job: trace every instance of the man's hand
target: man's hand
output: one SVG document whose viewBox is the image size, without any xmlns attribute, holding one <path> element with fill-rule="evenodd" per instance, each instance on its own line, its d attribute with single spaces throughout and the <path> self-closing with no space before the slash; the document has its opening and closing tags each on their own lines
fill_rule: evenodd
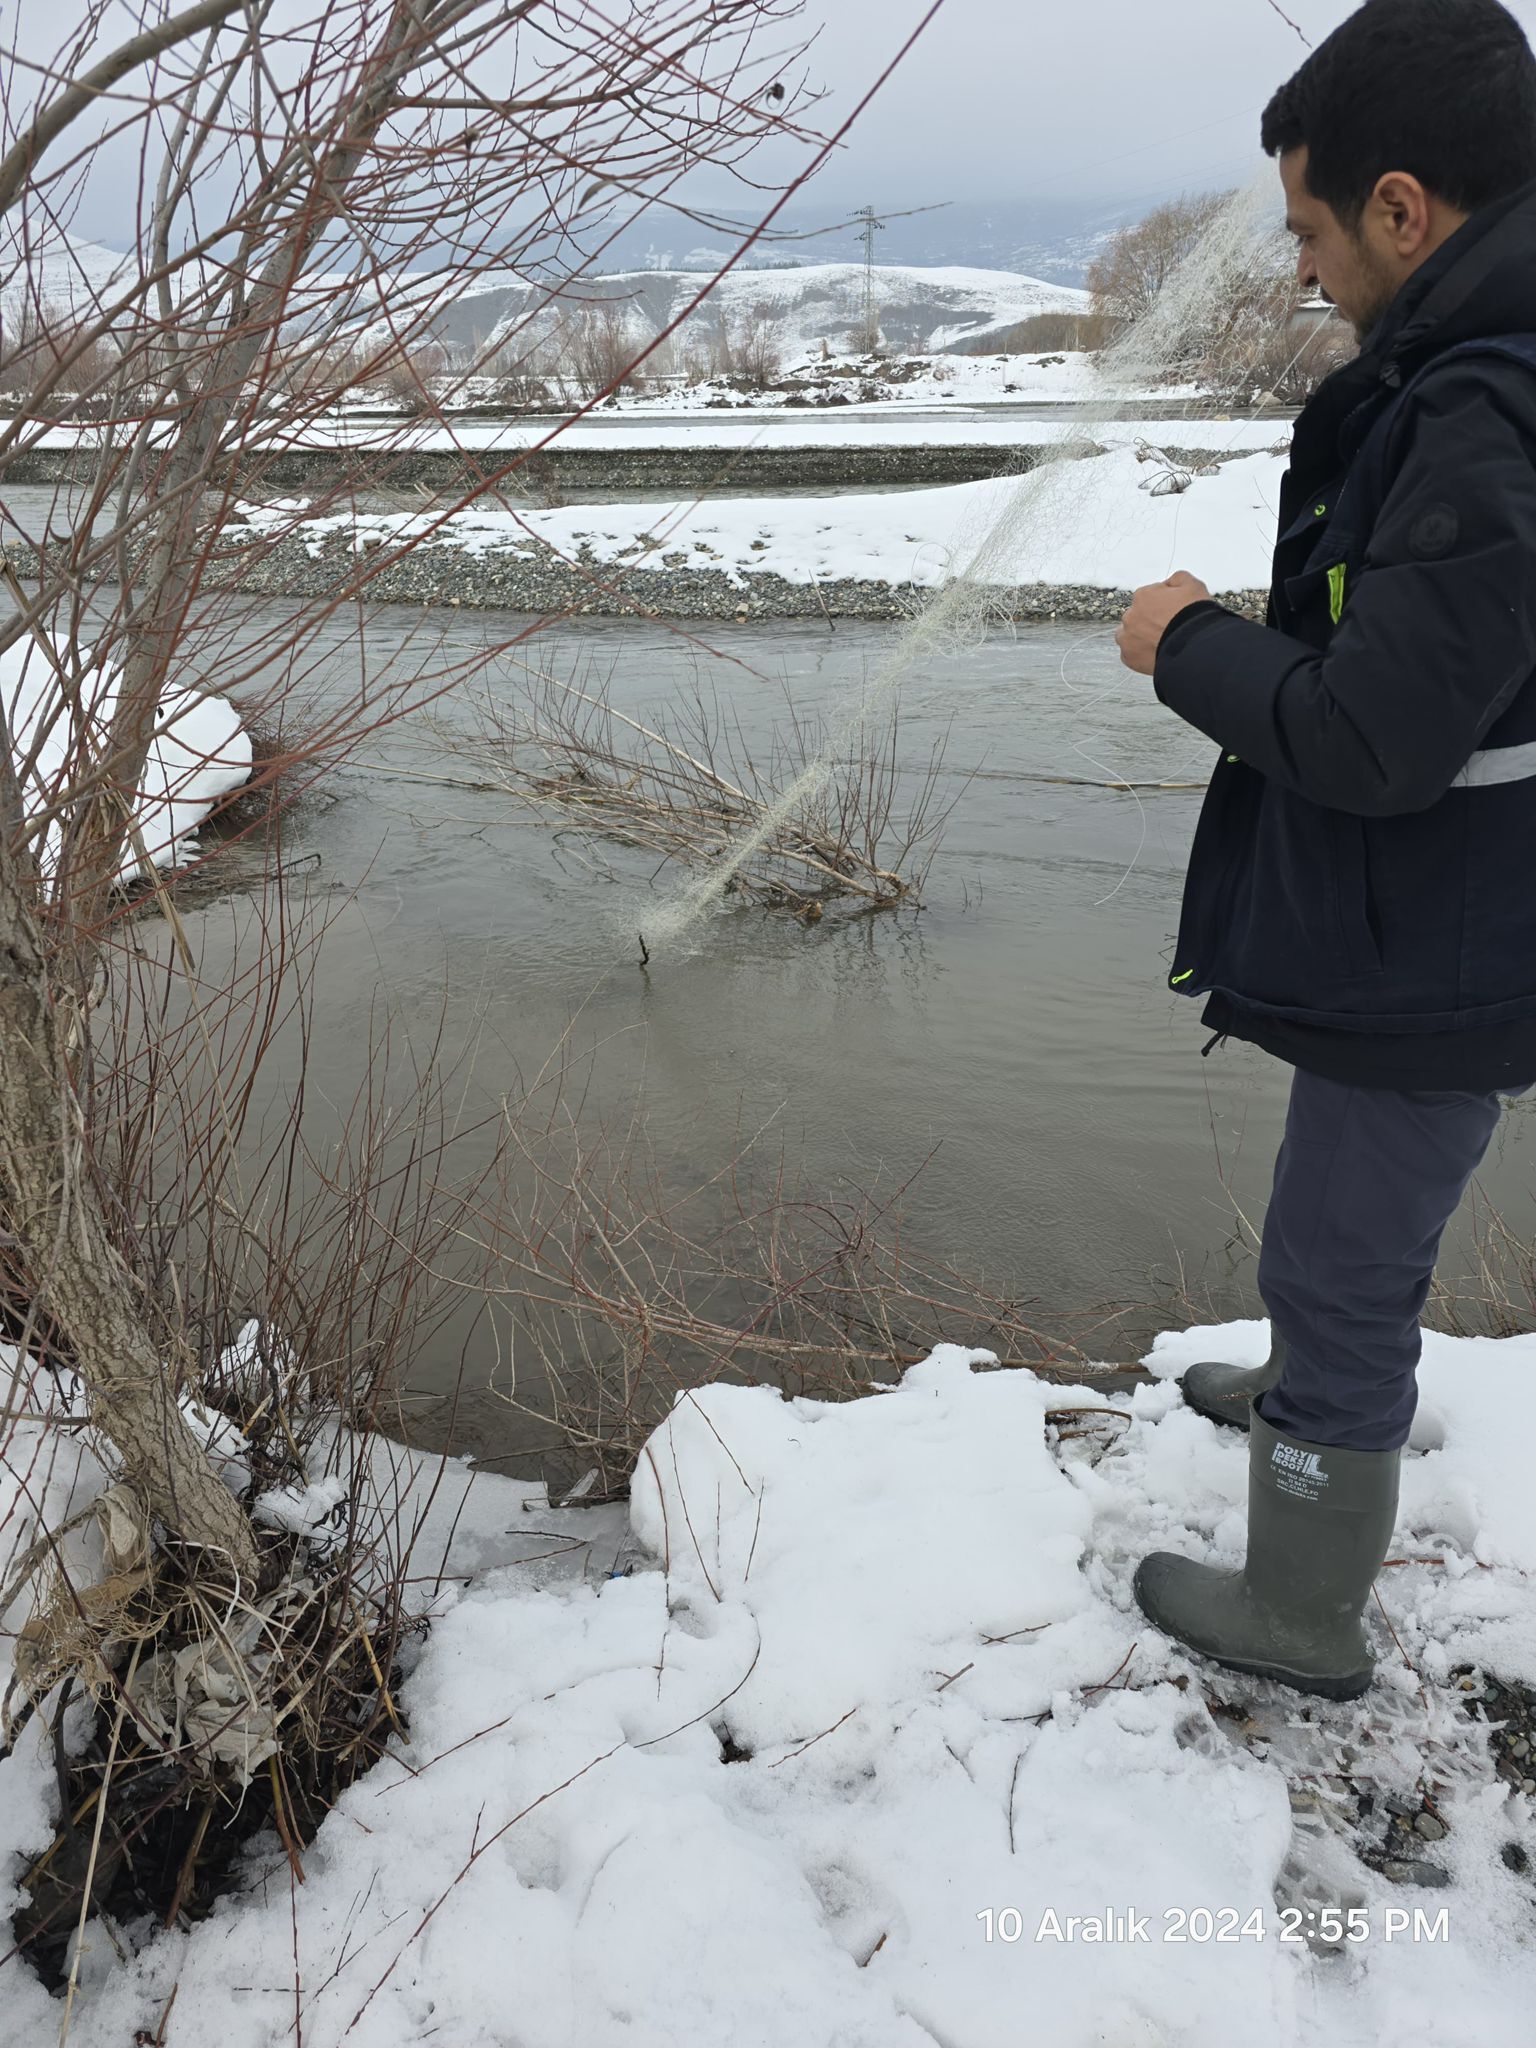
<svg viewBox="0 0 1536 2048">
<path fill-rule="evenodd" d="M 1116 636 L 1123 664 L 1141 674 L 1152 675 L 1159 644 L 1168 625 L 1185 606 L 1212 597 L 1207 587 L 1190 573 L 1179 571 L 1162 583 L 1145 586 L 1136 591 Z"/>
</svg>

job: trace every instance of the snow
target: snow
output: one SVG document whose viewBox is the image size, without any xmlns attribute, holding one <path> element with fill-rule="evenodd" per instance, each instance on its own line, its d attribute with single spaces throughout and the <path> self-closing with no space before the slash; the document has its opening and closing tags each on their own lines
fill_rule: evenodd
<svg viewBox="0 0 1536 2048">
<path fill-rule="evenodd" d="M 639 342 L 670 326 L 709 284 L 709 272 L 649 270 L 576 277 L 563 283 L 554 299 L 547 284 L 533 283 L 514 271 L 486 268 L 467 280 L 446 274 L 406 273 L 356 284 L 352 322 L 364 349 L 384 343 L 408 309 L 420 332 L 458 350 L 475 349 L 484 359 L 505 338 L 520 353 L 584 306 L 614 308 Z M 1040 312 L 1086 311 L 1087 293 L 1012 271 L 956 266 L 891 265 L 876 265 L 873 284 L 883 337 L 894 347 L 944 349 L 999 333 Z M 678 333 L 679 342 L 709 342 L 721 320 L 734 325 L 761 312 L 773 328 L 775 345 L 788 356 L 811 352 L 824 340 L 836 345 L 862 326 L 865 282 L 863 263 L 832 263 L 759 270 L 739 266 L 724 275 Z M 374 312 L 382 288 L 389 296 L 388 322 Z M 339 281 L 318 279 L 316 288 L 331 292 Z"/>
<path fill-rule="evenodd" d="M 1014 272 L 962 266 L 875 265 L 872 280 L 875 305 L 885 327 L 926 322 L 925 346 L 941 352 L 960 340 L 973 340 L 1042 312 L 1083 312 L 1090 305 L 1087 292 Z M 866 272 L 862 263 L 809 265 L 779 270 L 734 269 L 717 286 L 704 310 L 706 320 L 719 305 L 736 314 L 764 307 L 783 335 L 785 348 L 808 348 L 840 326 L 851 327 L 862 321 Z M 639 285 L 655 273 L 641 273 L 603 283 Z M 679 283 L 692 294 L 704 280 L 684 274 Z M 949 311 L 948 321 L 936 317 Z"/>
<path fill-rule="evenodd" d="M 34 216 L 27 220 L 24 235 L 12 224 L 0 230 L 0 317 L 16 321 L 27 307 L 54 317 L 86 317 L 111 291 L 124 289 L 134 275 L 133 258 L 63 231 L 56 223 Z"/>
<path fill-rule="evenodd" d="M 1201 396 L 1197 385 L 1117 387 L 1102 375 L 1093 356 L 1083 352 L 1036 353 L 898 355 L 881 358 L 812 355 L 784 362 L 776 382 L 766 389 L 744 388 L 730 377 L 712 378 L 695 385 L 680 384 L 666 392 L 624 391 L 603 402 L 601 417 L 615 410 L 627 419 L 732 408 L 744 411 L 856 407 L 871 413 L 906 407 L 1097 405 L 1123 410 L 1134 404 L 1186 402 Z"/>
<path fill-rule="evenodd" d="M 249 780 L 253 758 L 250 738 L 233 706 L 223 697 L 176 686 L 164 694 L 134 811 L 149 865 L 165 868 L 179 865 L 195 852 L 195 830 L 221 797 Z M 95 663 L 88 652 L 77 676 L 66 643 L 50 641 L 51 659 L 30 636 L 0 652 L 0 704 L 18 762 L 26 757 L 38 732 L 44 734 L 22 795 L 29 812 L 53 801 L 80 735 L 71 715 L 60 715 L 63 698 L 60 668 L 80 694 L 93 742 L 104 744 L 117 698 L 119 672 L 110 662 Z M 44 846 L 44 867 L 57 851 L 57 830 L 51 826 Z M 134 854 L 129 870 L 145 866 Z"/>
<path fill-rule="evenodd" d="M 302 1488 L 295 1486 L 273 1489 L 258 1495 L 252 1505 L 252 1518 L 266 1527 L 289 1531 L 325 1549 L 340 1541 L 345 1528 L 344 1510 L 348 1497 L 346 1483 L 337 1475 L 329 1475 Z"/>
<path fill-rule="evenodd" d="M 1398 1553 L 1432 1559 L 1383 1569 L 1384 1606 L 1425 1691 L 1386 1638 L 1372 1694 L 1335 1707 L 1215 1673 L 1148 1628 L 1130 1599 L 1134 1559 L 1162 1544 L 1233 1563 L 1242 1552 L 1247 1444 L 1186 1409 L 1168 1378 L 1196 1356 L 1262 1357 L 1262 1324 L 1165 1335 L 1133 1396 L 1054 1386 L 951 1346 L 844 1404 L 784 1398 L 768 1387 L 719 1385 L 683 1393 L 641 1452 L 629 1509 L 642 1568 L 609 1577 L 515 1563 L 518 1518 L 535 1504 L 539 1531 L 559 1518 L 533 1491 L 450 1464 L 433 1511 L 459 1571 L 429 1593 L 434 1625 L 403 1694 L 411 1740 L 341 1798 L 291 1888 L 279 1849 L 255 1845 L 243 1889 L 190 1934 L 158 1935 L 120 1966 L 98 1937 L 70 2038 L 77 2048 L 107 2048 L 156 2029 L 175 1985 L 166 2048 L 266 2048 L 301 2023 L 309 2048 L 402 2048 L 431 2037 L 465 2048 L 681 2048 L 728 2040 L 759 2048 L 1015 2048 L 1024 2037 L 1062 2048 L 1166 2048 L 1240 2035 L 1253 2048 L 1468 2048 L 1524 2038 L 1536 1975 L 1529 1883 L 1503 1866 L 1501 1845 L 1534 1842 L 1527 1800 L 1497 1779 L 1445 1673 L 1484 1654 L 1502 1676 L 1533 1657 L 1536 1527 L 1509 1423 L 1536 1368 L 1536 1339 L 1426 1339 L 1422 1447 L 1406 1456 Z M 1448 1889 L 1392 1885 L 1314 1826 L 1318 1795 L 1344 1771 L 1380 1792 L 1407 1793 L 1430 1770 L 1451 1833 L 1434 1846 Z M 31 1733 L 0 1766 L 0 1846 L 16 1855 L 47 1842 L 49 1762 Z M 1370 1938 L 1333 1956 L 1280 1940 L 1276 1896 L 1346 1900 L 1365 1915 Z M 0 1988 L 15 2048 L 55 2039 L 58 2011 L 15 1963 Z M 1448 1940 L 1387 1938 L 1388 1911 L 1448 1909 Z M 66 1476 L 42 1487 L 56 1515 L 101 1482 L 70 1441 Z M 1060 1940 L 1051 1930 L 1112 1915 L 1145 1915 L 1143 1937 Z M 437 1462 L 373 1441 L 407 1496 L 440 1476 Z M 1230 1940 L 1177 1939 L 1176 1911 L 1233 1908 Z M 38 1444 L 23 1426 L 0 1473 L 37 1468 Z"/>
<path fill-rule="evenodd" d="M 739 585 L 748 572 L 768 572 L 799 584 L 854 579 L 931 589 L 966 568 L 1001 521 L 1011 537 L 989 560 L 989 575 L 1008 583 L 1132 588 L 1188 567 L 1218 593 L 1266 587 L 1283 457 L 1265 453 L 1224 462 L 1177 495 L 1155 496 L 1143 487 L 1167 472 L 1123 447 L 1098 456 L 1045 465 L 1024 475 L 932 489 L 822 498 L 784 498 L 576 506 L 544 511 L 470 510 L 450 516 L 429 513 L 305 515 L 303 500 L 240 507 L 255 534 L 297 533 L 313 555 L 338 534 L 359 551 L 415 543 L 424 548 L 452 547 L 474 555 L 533 555 L 542 546 L 600 568 L 620 565 L 722 569 Z"/>
<path fill-rule="evenodd" d="M 650 336 L 673 321 L 709 282 L 709 271 L 657 269 L 575 276 L 552 297 L 550 286 L 510 268 L 488 265 L 472 273 L 418 271 L 316 272 L 300 281 L 295 300 L 303 319 L 314 308 L 350 304 L 345 327 L 365 345 L 385 341 L 407 312 L 423 332 L 459 349 L 492 349 L 505 334 L 524 346 L 536 334 L 569 322 L 572 305 L 617 308 L 638 336 Z M 883 330 L 894 345 L 941 350 L 998 333 L 1038 313 L 1086 310 L 1086 292 L 1018 272 L 981 267 L 884 264 L 875 267 L 874 288 Z M 707 340 L 721 317 L 732 323 L 765 308 L 781 350 L 792 356 L 843 338 L 862 324 L 865 280 L 862 262 L 793 265 L 767 270 L 740 264 L 725 275 L 683 331 Z M 134 259 L 46 224 L 39 230 L 35 221 L 25 249 L 14 234 L 0 238 L 0 297 L 26 297 L 83 312 L 110 286 L 131 277 Z M 390 319 L 381 321 L 379 307 L 387 298 Z"/>
</svg>

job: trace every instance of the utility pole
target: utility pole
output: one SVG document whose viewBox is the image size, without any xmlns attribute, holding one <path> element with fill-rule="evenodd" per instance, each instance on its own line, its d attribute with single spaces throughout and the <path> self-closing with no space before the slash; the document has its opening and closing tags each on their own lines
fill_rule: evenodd
<svg viewBox="0 0 1536 2048">
<path fill-rule="evenodd" d="M 852 216 L 864 223 L 860 238 L 863 244 L 865 256 L 863 300 L 863 322 L 864 344 L 869 353 L 875 354 L 878 344 L 878 325 L 874 278 L 875 234 L 884 231 L 886 223 L 877 216 L 873 206 L 867 205 Z"/>
</svg>

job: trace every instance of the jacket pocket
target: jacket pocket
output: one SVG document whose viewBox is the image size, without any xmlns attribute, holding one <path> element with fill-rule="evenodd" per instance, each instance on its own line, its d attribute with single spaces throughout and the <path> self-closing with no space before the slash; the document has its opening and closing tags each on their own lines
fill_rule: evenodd
<svg viewBox="0 0 1536 2048">
<path fill-rule="evenodd" d="M 1285 629 L 1319 649 L 1325 645 L 1341 615 L 1346 579 L 1346 565 L 1341 559 L 1325 566 L 1311 566 L 1285 579 L 1283 592 L 1289 617 Z"/>
<path fill-rule="evenodd" d="M 1367 820 L 1353 814 L 1331 810 L 1323 813 L 1327 820 L 1334 885 L 1333 898 L 1334 923 L 1341 961 L 1346 973 L 1354 976 L 1380 972 L 1383 965 L 1380 917 L 1371 889 L 1370 855 Z"/>
</svg>

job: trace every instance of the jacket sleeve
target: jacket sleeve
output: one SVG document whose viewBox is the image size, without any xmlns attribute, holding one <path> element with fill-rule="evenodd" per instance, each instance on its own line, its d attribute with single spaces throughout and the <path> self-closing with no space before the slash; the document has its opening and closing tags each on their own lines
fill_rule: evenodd
<svg viewBox="0 0 1536 2048">
<path fill-rule="evenodd" d="M 1536 384 L 1520 366 L 1457 363 L 1424 380 L 1402 425 L 1405 451 L 1326 652 L 1208 603 L 1186 607 L 1163 634 L 1153 680 L 1160 700 L 1219 744 L 1280 784 L 1320 805 L 1369 817 L 1424 810 L 1442 796 L 1536 665 Z"/>
</svg>

